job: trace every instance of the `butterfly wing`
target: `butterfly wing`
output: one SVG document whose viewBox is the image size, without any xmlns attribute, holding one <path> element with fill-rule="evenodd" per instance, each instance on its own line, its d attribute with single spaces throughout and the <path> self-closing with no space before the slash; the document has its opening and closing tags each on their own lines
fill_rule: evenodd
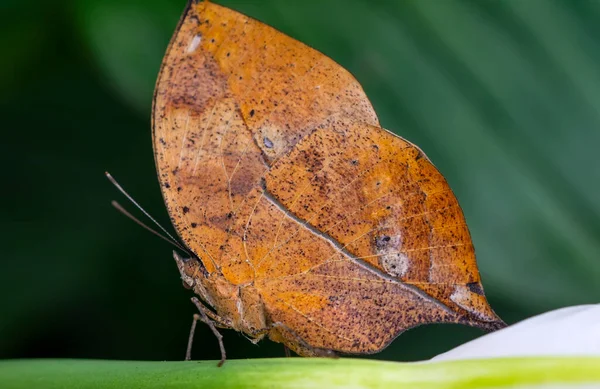
<svg viewBox="0 0 600 389">
<path fill-rule="evenodd" d="M 357 81 L 341 67 L 322 54 L 257 21 L 212 3 L 191 2 L 171 43 L 161 69 L 154 100 L 153 128 L 156 163 L 165 201 L 177 231 L 188 246 L 202 260 L 209 273 L 218 273 L 235 285 L 255 284 L 271 321 L 283 324 L 270 335 L 300 350 L 302 341 L 312 347 L 355 352 L 373 352 L 381 349 L 400 332 L 415 325 L 435 321 L 463 322 L 486 327 L 499 322 L 484 298 L 471 240 L 461 209 L 444 178 L 417 147 L 380 127 L 375 113 Z"/>
<path fill-rule="evenodd" d="M 486 302 L 481 285 L 470 235 L 458 203 L 444 178 L 419 149 L 408 142 L 378 127 L 358 123 L 348 127 L 323 126 L 302 140 L 288 155 L 277 162 L 266 176 L 263 196 L 277 207 L 270 217 L 261 217 L 258 223 L 250 225 L 248 234 L 262 229 L 261 220 L 282 219 L 274 233 L 269 235 L 271 249 L 255 265 L 259 275 L 257 285 L 262 291 L 273 318 L 285 323 L 294 323 L 307 332 L 302 338 L 309 338 L 313 347 L 361 353 L 379 351 L 405 329 L 427 322 L 461 322 L 489 329 L 503 325 Z M 270 211 L 265 205 L 260 213 Z M 319 253 L 308 250 L 318 247 Z"/>
<path fill-rule="evenodd" d="M 233 216 L 248 204 L 250 193 L 277 158 L 289 152 L 299 140 L 318 125 L 343 118 L 378 125 L 378 120 L 373 109 L 357 81 L 336 63 L 322 54 L 260 22 L 213 3 L 190 1 L 165 56 L 156 87 L 153 111 L 153 141 L 158 174 L 164 196 L 173 224 L 186 244 L 201 257 L 210 272 L 221 266 L 222 246 L 228 238 Z"/>
</svg>

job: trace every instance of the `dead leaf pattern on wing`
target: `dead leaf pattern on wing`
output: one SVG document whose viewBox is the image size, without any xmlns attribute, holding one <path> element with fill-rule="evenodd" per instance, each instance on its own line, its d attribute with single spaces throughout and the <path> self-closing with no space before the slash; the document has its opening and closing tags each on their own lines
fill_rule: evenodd
<svg viewBox="0 0 600 389">
<path fill-rule="evenodd" d="M 175 228 L 197 259 L 188 261 L 183 272 L 194 280 L 194 290 L 231 327 L 257 339 L 267 335 L 302 355 L 318 355 L 318 349 L 354 353 L 372 353 L 384 349 L 400 332 L 417 325 L 434 322 L 457 322 L 492 329 L 502 325 L 484 297 L 469 231 L 457 200 L 441 174 L 418 147 L 380 127 L 377 116 L 358 82 L 346 70 L 324 55 L 262 23 L 210 2 L 190 2 L 167 51 L 156 87 L 153 114 L 153 134 L 156 162 L 163 195 Z"/>
</svg>

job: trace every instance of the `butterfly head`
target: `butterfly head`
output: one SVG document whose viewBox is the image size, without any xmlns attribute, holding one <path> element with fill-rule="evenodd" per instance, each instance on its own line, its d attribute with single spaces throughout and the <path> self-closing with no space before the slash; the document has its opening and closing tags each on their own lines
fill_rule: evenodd
<svg viewBox="0 0 600 389">
<path fill-rule="evenodd" d="M 216 311 L 219 316 L 225 318 L 227 326 L 239 331 L 244 330 L 244 325 L 251 326 L 249 328 L 253 328 L 261 324 L 260 319 L 258 325 L 253 321 L 249 324 L 241 319 L 240 308 L 242 302 L 240 298 L 240 288 L 236 285 L 231 284 L 222 276 L 208 273 L 200 259 L 196 257 L 187 258 L 181 257 L 178 253 L 174 251 L 173 256 L 179 269 L 182 281 L 185 288 L 190 289 L 209 307 Z"/>
<path fill-rule="evenodd" d="M 188 289 L 194 289 L 195 286 L 198 285 L 198 281 L 199 277 L 206 277 L 206 271 L 200 260 L 194 257 L 190 258 L 186 258 L 182 257 L 174 250 L 173 255 L 177 265 L 180 272 L 184 287 Z"/>
</svg>

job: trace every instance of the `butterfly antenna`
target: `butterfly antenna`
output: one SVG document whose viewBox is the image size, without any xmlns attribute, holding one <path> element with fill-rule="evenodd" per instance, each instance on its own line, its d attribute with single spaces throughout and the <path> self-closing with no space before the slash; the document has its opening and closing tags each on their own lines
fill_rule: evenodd
<svg viewBox="0 0 600 389">
<path fill-rule="evenodd" d="M 154 224 L 160 228 L 160 229 L 167 237 L 164 236 L 146 225 L 132 215 L 127 211 L 119 204 L 115 201 L 112 201 L 112 205 L 118 210 L 126 216 L 147 230 L 163 239 L 164 240 L 169 242 L 173 245 L 185 252 L 189 255 L 189 252 L 180 244 L 177 241 L 173 236 L 134 200 L 108 172 L 104 172 L 106 176 L 109 180 L 123 195 L 149 218 Z"/>
<path fill-rule="evenodd" d="M 145 224 L 138 219 L 121 206 L 118 202 L 113 200 L 111 203 L 111 205 L 124 215 L 130 219 L 143 228 L 162 239 L 176 247 L 186 252 L 187 252 L 181 245 L 156 231 Z"/>
</svg>

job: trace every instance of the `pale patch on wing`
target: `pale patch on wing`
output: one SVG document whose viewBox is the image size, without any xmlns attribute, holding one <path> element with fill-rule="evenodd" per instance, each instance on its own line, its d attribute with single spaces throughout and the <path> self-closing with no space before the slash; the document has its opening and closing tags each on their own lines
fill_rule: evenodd
<svg viewBox="0 0 600 389">
<path fill-rule="evenodd" d="M 200 45 L 202 38 L 203 37 L 199 34 L 198 34 L 194 36 L 187 49 L 186 52 L 187 53 L 189 54 L 195 52 Z"/>
<path fill-rule="evenodd" d="M 478 305 L 476 300 L 484 298 L 480 295 L 476 295 L 469 290 L 468 286 L 459 284 L 455 286 L 454 290 L 449 299 L 479 319 L 483 321 L 491 321 L 496 320 L 491 309 L 483 310 L 480 306 L 478 310 Z"/>
<path fill-rule="evenodd" d="M 380 256 L 379 260 L 386 273 L 396 277 L 402 277 L 408 271 L 410 263 L 408 256 L 401 252 L 402 246 L 402 238 L 400 233 L 392 235 L 385 235 L 377 238 L 375 246 L 377 255 Z"/>
</svg>

